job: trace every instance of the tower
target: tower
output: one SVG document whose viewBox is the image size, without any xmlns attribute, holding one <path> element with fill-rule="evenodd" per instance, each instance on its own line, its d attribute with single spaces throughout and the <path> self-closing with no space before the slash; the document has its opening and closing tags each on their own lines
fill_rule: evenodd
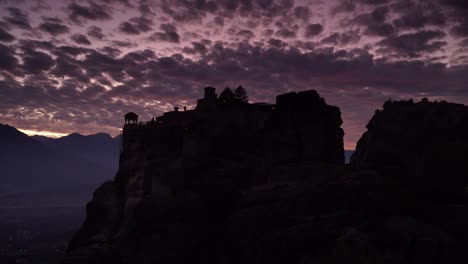
<svg viewBox="0 0 468 264">
<path fill-rule="evenodd" d="M 204 90 L 204 99 L 206 99 L 208 101 L 216 100 L 217 96 L 215 92 L 216 88 L 212 87 L 205 87 Z"/>
<path fill-rule="evenodd" d="M 204 90 L 204 97 L 200 99 L 199 100 L 198 98 L 196 110 L 206 111 L 210 111 L 216 108 L 217 103 L 217 99 L 216 88 L 212 87 L 205 87 Z"/>
</svg>

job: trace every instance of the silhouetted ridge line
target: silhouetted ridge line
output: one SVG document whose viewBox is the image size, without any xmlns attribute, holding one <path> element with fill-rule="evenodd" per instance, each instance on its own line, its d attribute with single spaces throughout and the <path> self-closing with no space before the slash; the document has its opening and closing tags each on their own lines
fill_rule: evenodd
<svg viewBox="0 0 468 264">
<path fill-rule="evenodd" d="M 104 135 L 86 136 L 80 136 L 87 140 L 77 140 L 76 134 L 59 139 L 55 139 L 43 137 L 30 137 L 13 127 L 0 124 L 0 172 L 1 178 L 0 189 L 2 194 L 0 200 L 1 206 L 35 206 L 47 204 L 61 204 L 82 203 L 92 192 L 96 185 L 110 179 L 116 171 L 118 150 L 117 146 L 108 135 L 110 142 L 106 141 Z"/>
</svg>

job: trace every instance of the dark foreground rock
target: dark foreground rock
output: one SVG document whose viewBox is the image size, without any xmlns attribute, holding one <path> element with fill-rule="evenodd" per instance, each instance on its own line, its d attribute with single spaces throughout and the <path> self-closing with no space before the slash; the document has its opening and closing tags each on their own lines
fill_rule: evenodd
<svg viewBox="0 0 468 264">
<path fill-rule="evenodd" d="M 350 166 L 343 165 L 343 153 L 341 120 L 338 108 L 329 106 L 314 91 L 280 96 L 275 106 L 257 105 L 211 105 L 199 101 L 200 108 L 183 116 L 173 112 L 154 124 L 143 126 L 125 126 L 119 172 L 114 181 L 100 187 L 87 207 L 88 218 L 70 243 L 65 263 L 334 263 L 468 263 L 468 207 L 464 199 L 428 199 L 427 193 L 422 193 L 410 178 L 411 162 L 405 167 L 393 160 L 384 166 L 373 161 L 366 151 L 383 142 L 365 139 L 374 133 L 372 120 L 367 135 L 363 136 Z M 466 107 L 452 105 L 437 111 L 439 105 L 430 103 L 423 110 L 414 104 L 405 104 L 394 118 L 387 106 L 372 119 L 384 123 L 386 119 L 392 124 L 381 138 L 394 142 L 402 138 L 407 115 L 415 111 L 431 119 L 433 114 L 460 117 Z M 412 133 L 433 133 L 429 122 L 427 127 L 414 126 Z M 436 163 L 440 156 L 429 154 L 430 148 L 419 149 L 419 155 L 431 155 Z M 442 182 L 452 176 L 444 174 L 437 177 Z M 455 132 L 440 130 L 446 136 Z M 446 155 L 457 155 L 448 149 Z M 378 153 L 386 152 L 383 146 Z M 417 159 L 411 154 L 407 159 Z M 468 138 L 460 135 L 459 140 Z"/>
<path fill-rule="evenodd" d="M 403 183 L 404 187 L 425 199 L 436 201 L 446 201 L 455 202 L 465 200 L 468 166 L 468 109 L 465 105 L 442 102 L 430 102 L 425 99 L 417 104 L 412 101 L 387 101 L 382 111 L 377 111 L 367 126 L 368 130 L 358 142 L 356 150 L 351 159 L 351 165 L 357 169 L 368 168 L 376 170 L 380 173 L 399 182 Z"/>
</svg>

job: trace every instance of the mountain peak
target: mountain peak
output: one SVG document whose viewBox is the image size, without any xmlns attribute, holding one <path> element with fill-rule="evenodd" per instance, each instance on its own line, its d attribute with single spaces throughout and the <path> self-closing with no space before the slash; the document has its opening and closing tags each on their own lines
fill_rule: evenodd
<svg viewBox="0 0 468 264">
<path fill-rule="evenodd" d="M 33 144 L 38 143 L 25 134 L 14 127 L 6 124 L 0 124 L 0 143 L 4 146 L 9 146 L 18 147 L 24 144 Z"/>
</svg>

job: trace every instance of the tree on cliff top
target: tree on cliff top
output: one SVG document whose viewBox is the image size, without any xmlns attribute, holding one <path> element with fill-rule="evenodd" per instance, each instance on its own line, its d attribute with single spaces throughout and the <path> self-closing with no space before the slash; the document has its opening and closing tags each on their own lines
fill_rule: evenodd
<svg viewBox="0 0 468 264">
<path fill-rule="evenodd" d="M 232 88 L 227 87 L 223 90 L 218 98 L 219 102 L 222 104 L 243 104 L 248 103 L 248 97 L 246 89 L 241 86 L 239 86 L 235 89 L 234 93 L 231 89 Z"/>
<path fill-rule="evenodd" d="M 226 87 L 221 93 L 219 97 L 218 98 L 219 102 L 223 104 L 230 103 L 232 103 L 234 100 L 234 94 L 232 90 L 228 87 Z"/>
<path fill-rule="evenodd" d="M 238 101 L 244 103 L 248 103 L 248 95 L 246 90 L 243 86 L 239 86 L 235 89 L 234 93 L 234 97 L 235 101 Z"/>
</svg>

